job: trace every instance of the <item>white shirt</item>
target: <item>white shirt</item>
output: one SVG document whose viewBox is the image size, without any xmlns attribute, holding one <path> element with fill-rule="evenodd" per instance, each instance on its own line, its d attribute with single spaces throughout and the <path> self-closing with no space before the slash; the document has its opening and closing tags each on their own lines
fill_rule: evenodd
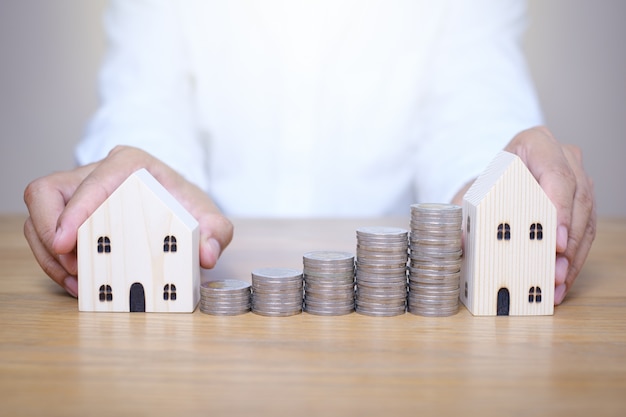
<svg viewBox="0 0 626 417">
<path fill-rule="evenodd" d="M 542 122 L 539 108 L 519 44 L 525 25 L 525 3 L 513 0 L 451 1 L 386 0 L 258 1 L 143 1 L 113 0 L 105 20 L 110 46 L 100 78 L 102 103 L 75 155 L 81 165 L 103 158 L 116 144 L 127 144 L 146 149 L 207 191 L 228 216 L 370 216 L 408 213 L 410 204 L 418 201 L 447 202 L 468 181 L 477 176 L 501 148 L 519 131 Z"/>
</svg>

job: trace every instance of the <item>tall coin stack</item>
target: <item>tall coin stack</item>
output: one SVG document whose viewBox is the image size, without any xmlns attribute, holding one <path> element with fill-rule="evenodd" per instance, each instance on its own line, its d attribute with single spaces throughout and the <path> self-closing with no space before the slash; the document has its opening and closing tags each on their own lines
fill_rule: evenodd
<svg viewBox="0 0 626 417">
<path fill-rule="evenodd" d="M 239 280 L 220 280 L 216 281 L 211 281 L 202 283 L 200 289 L 201 300 L 200 301 L 200 310 L 204 313 L 214 315 L 236 315 L 243 314 L 250 311 L 251 307 L 251 287 L 250 283 Z"/>
<path fill-rule="evenodd" d="M 425 316 L 448 316 L 457 314 L 459 303 L 460 272 L 462 251 L 462 233 L 461 229 L 462 217 L 462 208 L 452 204 L 413 204 L 411 208 L 411 224 L 408 311 L 414 314 Z"/>
<path fill-rule="evenodd" d="M 356 293 L 356 311 L 362 314 L 374 316 L 392 316 L 404 314 L 406 310 L 407 288 L 408 230 L 392 227 L 364 227 L 357 229 Z"/>
<path fill-rule="evenodd" d="M 304 298 L 304 311 L 311 314 L 332 316 L 349 314 L 354 311 L 354 255 L 347 252 L 325 251 L 314 251 L 303 254 Z"/>
<path fill-rule="evenodd" d="M 252 312 L 265 316 L 279 316 L 281 317 L 294 315 L 302 312 L 303 298 L 303 276 L 301 271 L 288 268 L 260 268 L 252 271 Z"/>
</svg>

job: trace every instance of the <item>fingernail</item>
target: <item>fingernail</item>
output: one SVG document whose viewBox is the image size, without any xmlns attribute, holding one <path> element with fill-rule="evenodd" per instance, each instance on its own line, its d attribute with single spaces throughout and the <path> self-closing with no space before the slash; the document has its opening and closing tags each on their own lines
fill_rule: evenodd
<svg viewBox="0 0 626 417">
<path fill-rule="evenodd" d="M 68 276 L 64 281 L 64 287 L 67 292 L 71 295 L 76 298 L 78 298 L 78 283 L 76 277 L 70 276 Z"/>
<path fill-rule="evenodd" d="M 63 228 L 59 225 L 56 230 L 55 233 L 55 235 L 52 243 L 52 247 L 55 248 L 57 247 L 58 243 L 59 239 L 60 240 L 63 233 Z"/>
<path fill-rule="evenodd" d="M 210 247 L 212 252 L 215 256 L 216 260 L 221 254 L 221 246 L 217 240 L 213 238 L 210 238 L 207 243 Z"/>
<path fill-rule="evenodd" d="M 568 236 L 568 229 L 564 225 L 560 225 L 557 229 L 556 249 L 558 253 L 562 253 L 566 250 L 567 246 Z"/>
<path fill-rule="evenodd" d="M 561 284 L 555 287 L 555 289 L 554 304 L 557 305 L 561 304 L 565 297 L 567 288 L 565 284 Z"/>
<path fill-rule="evenodd" d="M 556 256 L 555 273 L 555 284 L 558 285 L 564 284 L 566 279 L 569 265 L 568 259 L 564 256 Z"/>
</svg>

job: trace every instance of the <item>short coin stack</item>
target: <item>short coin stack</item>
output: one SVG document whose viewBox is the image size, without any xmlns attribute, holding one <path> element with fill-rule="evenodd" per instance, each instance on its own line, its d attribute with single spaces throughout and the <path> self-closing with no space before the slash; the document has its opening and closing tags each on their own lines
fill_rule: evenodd
<svg viewBox="0 0 626 417">
<path fill-rule="evenodd" d="M 202 283 L 200 289 L 201 300 L 200 301 L 200 310 L 204 313 L 214 315 L 236 315 L 243 314 L 250 311 L 251 307 L 251 287 L 250 283 L 239 280 L 220 280 L 216 281 L 211 281 Z"/>
<path fill-rule="evenodd" d="M 449 316 L 454 314 L 458 311 L 461 258 L 462 253 L 461 234 L 462 210 L 459 206 L 451 204 L 413 204 L 411 208 L 411 224 L 408 311 L 412 313 L 424 316 Z"/>
<path fill-rule="evenodd" d="M 356 311 L 362 314 L 374 316 L 392 316 L 404 314 L 406 310 L 407 288 L 407 278 L 406 273 L 408 253 L 408 230 L 394 227 L 364 227 L 357 230 L 356 293 Z"/>
<path fill-rule="evenodd" d="M 348 252 L 326 251 L 313 251 L 305 253 L 303 257 L 304 293 L 304 311 L 311 314 L 332 316 L 349 314 L 354 311 L 354 255 Z"/>
<path fill-rule="evenodd" d="M 298 270 L 287 268 L 260 268 L 252 271 L 252 312 L 265 316 L 288 316 L 298 314 L 302 312 L 303 297 L 303 279 L 302 272 Z"/>
</svg>

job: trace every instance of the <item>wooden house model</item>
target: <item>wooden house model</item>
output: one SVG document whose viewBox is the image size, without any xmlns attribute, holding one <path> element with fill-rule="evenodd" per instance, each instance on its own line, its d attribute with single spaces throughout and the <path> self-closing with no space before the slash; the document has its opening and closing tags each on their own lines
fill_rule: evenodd
<svg viewBox="0 0 626 417">
<path fill-rule="evenodd" d="M 147 170 L 143 169 L 134 173 L 111 194 L 79 228 L 77 248 L 78 262 L 78 299 L 80 311 L 126 312 L 144 311 L 149 312 L 193 312 L 200 299 L 199 234 L 199 224 L 183 207 Z"/>
<path fill-rule="evenodd" d="M 473 315 L 552 315 L 554 308 L 554 286 L 556 239 L 556 209 L 520 158 L 502 150 L 477 179 L 464 196 L 463 207 L 464 255 L 461 273 L 460 299 Z"/>
</svg>

